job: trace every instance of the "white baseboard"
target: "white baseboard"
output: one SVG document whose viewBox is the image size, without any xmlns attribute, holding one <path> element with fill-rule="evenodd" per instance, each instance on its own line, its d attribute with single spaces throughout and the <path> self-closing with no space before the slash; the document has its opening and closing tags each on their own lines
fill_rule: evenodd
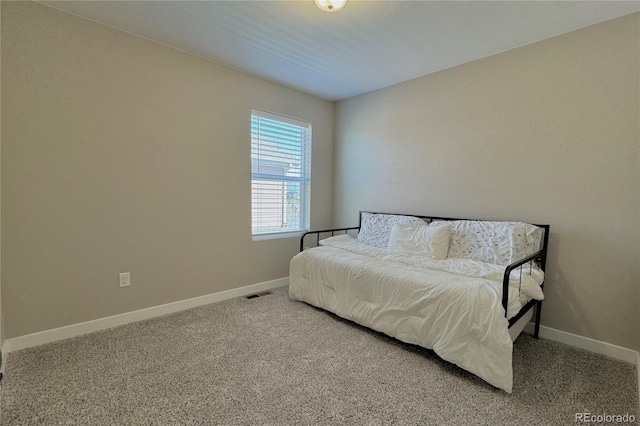
<svg viewBox="0 0 640 426">
<path fill-rule="evenodd" d="M 562 331 L 544 326 L 540 326 L 539 337 L 550 340 L 555 341 L 579 348 L 587 350 L 595 353 L 604 355 L 639 366 L 639 354 L 637 351 L 608 343 Z M 527 333 L 533 334 L 534 330 L 534 324 L 530 323 L 524 328 Z"/>
<path fill-rule="evenodd" d="M 288 277 L 278 279 L 220 292 L 130 312 L 80 323 L 35 333 L 5 340 L 3 347 L 3 357 L 7 357 L 10 352 L 40 345 L 85 334 L 156 317 L 208 304 L 288 285 Z M 6 365 L 6 358 L 2 364 Z"/>
</svg>

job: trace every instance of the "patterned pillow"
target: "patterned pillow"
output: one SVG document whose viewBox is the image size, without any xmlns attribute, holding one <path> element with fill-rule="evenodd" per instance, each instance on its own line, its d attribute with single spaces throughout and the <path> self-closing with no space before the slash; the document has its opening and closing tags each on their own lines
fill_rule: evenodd
<svg viewBox="0 0 640 426">
<path fill-rule="evenodd" d="M 434 221 L 433 224 L 442 224 L 449 223 L 451 227 L 451 238 L 448 257 L 453 258 L 465 258 L 505 266 L 522 258 L 539 251 L 542 229 L 532 225 L 519 222 L 506 222 L 461 220 L 463 221 Z"/>
<path fill-rule="evenodd" d="M 358 241 L 366 244 L 372 246 L 386 249 L 389 241 L 392 228 L 394 224 L 421 225 L 427 225 L 427 222 L 417 217 L 400 215 L 364 213 L 363 211 L 361 219 L 361 226 L 357 238 Z"/>
<path fill-rule="evenodd" d="M 543 229 L 534 225 L 523 223 L 526 240 L 524 244 L 515 246 L 511 261 L 514 262 L 520 259 L 528 256 L 538 251 L 542 248 L 542 238 L 544 233 Z"/>
</svg>

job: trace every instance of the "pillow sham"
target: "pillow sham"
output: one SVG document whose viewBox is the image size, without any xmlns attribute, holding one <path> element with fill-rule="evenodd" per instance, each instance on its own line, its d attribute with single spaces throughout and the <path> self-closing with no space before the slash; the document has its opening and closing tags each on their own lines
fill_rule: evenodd
<svg viewBox="0 0 640 426">
<path fill-rule="evenodd" d="M 451 238 L 448 256 L 452 258 L 466 258 L 488 263 L 506 266 L 515 261 L 534 253 L 539 249 L 542 229 L 529 224 L 518 222 L 460 220 L 458 221 L 435 221 L 431 224 L 451 224 Z"/>
<path fill-rule="evenodd" d="M 387 249 L 389 252 L 398 253 L 407 253 L 427 256 L 439 260 L 446 259 L 449 248 L 450 232 L 451 228 L 449 224 L 441 225 L 418 226 L 414 225 L 395 224 L 392 229 Z"/>
<path fill-rule="evenodd" d="M 511 261 L 513 262 L 530 255 L 538 251 L 542 248 L 542 240 L 544 232 L 543 229 L 534 225 L 523 223 L 526 242 L 521 246 L 514 246 L 514 254 Z"/>
<path fill-rule="evenodd" d="M 427 225 L 427 222 L 419 218 L 412 216 L 385 214 L 379 214 L 362 212 L 361 225 L 356 241 L 375 247 L 386 249 L 389 241 L 392 228 L 396 224 L 419 225 Z"/>
</svg>

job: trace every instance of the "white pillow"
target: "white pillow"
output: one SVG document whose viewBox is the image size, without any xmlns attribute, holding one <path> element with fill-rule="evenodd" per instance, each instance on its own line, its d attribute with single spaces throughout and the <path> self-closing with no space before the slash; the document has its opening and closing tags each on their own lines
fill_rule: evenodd
<svg viewBox="0 0 640 426">
<path fill-rule="evenodd" d="M 378 214 L 363 212 L 361 219 L 361 226 L 356 240 L 371 246 L 385 249 L 387 247 L 393 225 L 397 223 L 401 224 L 424 225 L 428 223 L 418 217 L 400 215 L 386 214 Z"/>
<path fill-rule="evenodd" d="M 534 278 L 529 275 L 523 275 L 521 279 L 520 288 L 521 292 L 527 296 L 527 297 L 532 298 L 536 300 L 543 300 L 544 296 L 543 292 L 541 288 Z"/>
<path fill-rule="evenodd" d="M 395 224 L 392 229 L 389 242 L 387 249 L 389 252 L 417 254 L 426 256 L 440 260 L 446 259 L 449 248 L 450 232 L 451 228 L 449 224 L 443 225 L 416 226 L 412 225 Z"/>
</svg>

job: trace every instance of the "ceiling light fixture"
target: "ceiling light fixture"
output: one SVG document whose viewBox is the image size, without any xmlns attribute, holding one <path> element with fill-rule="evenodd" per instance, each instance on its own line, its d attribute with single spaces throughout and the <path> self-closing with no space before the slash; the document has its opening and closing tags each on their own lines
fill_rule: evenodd
<svg viewBox="0 0 640 426">
<path fill-rule="evenodd" d="M 314 0 L 316 5 L 322 10 L 329 12 L 334 12 L 340 10 L 345 4 L 347 0 Z"/>
</svg>

